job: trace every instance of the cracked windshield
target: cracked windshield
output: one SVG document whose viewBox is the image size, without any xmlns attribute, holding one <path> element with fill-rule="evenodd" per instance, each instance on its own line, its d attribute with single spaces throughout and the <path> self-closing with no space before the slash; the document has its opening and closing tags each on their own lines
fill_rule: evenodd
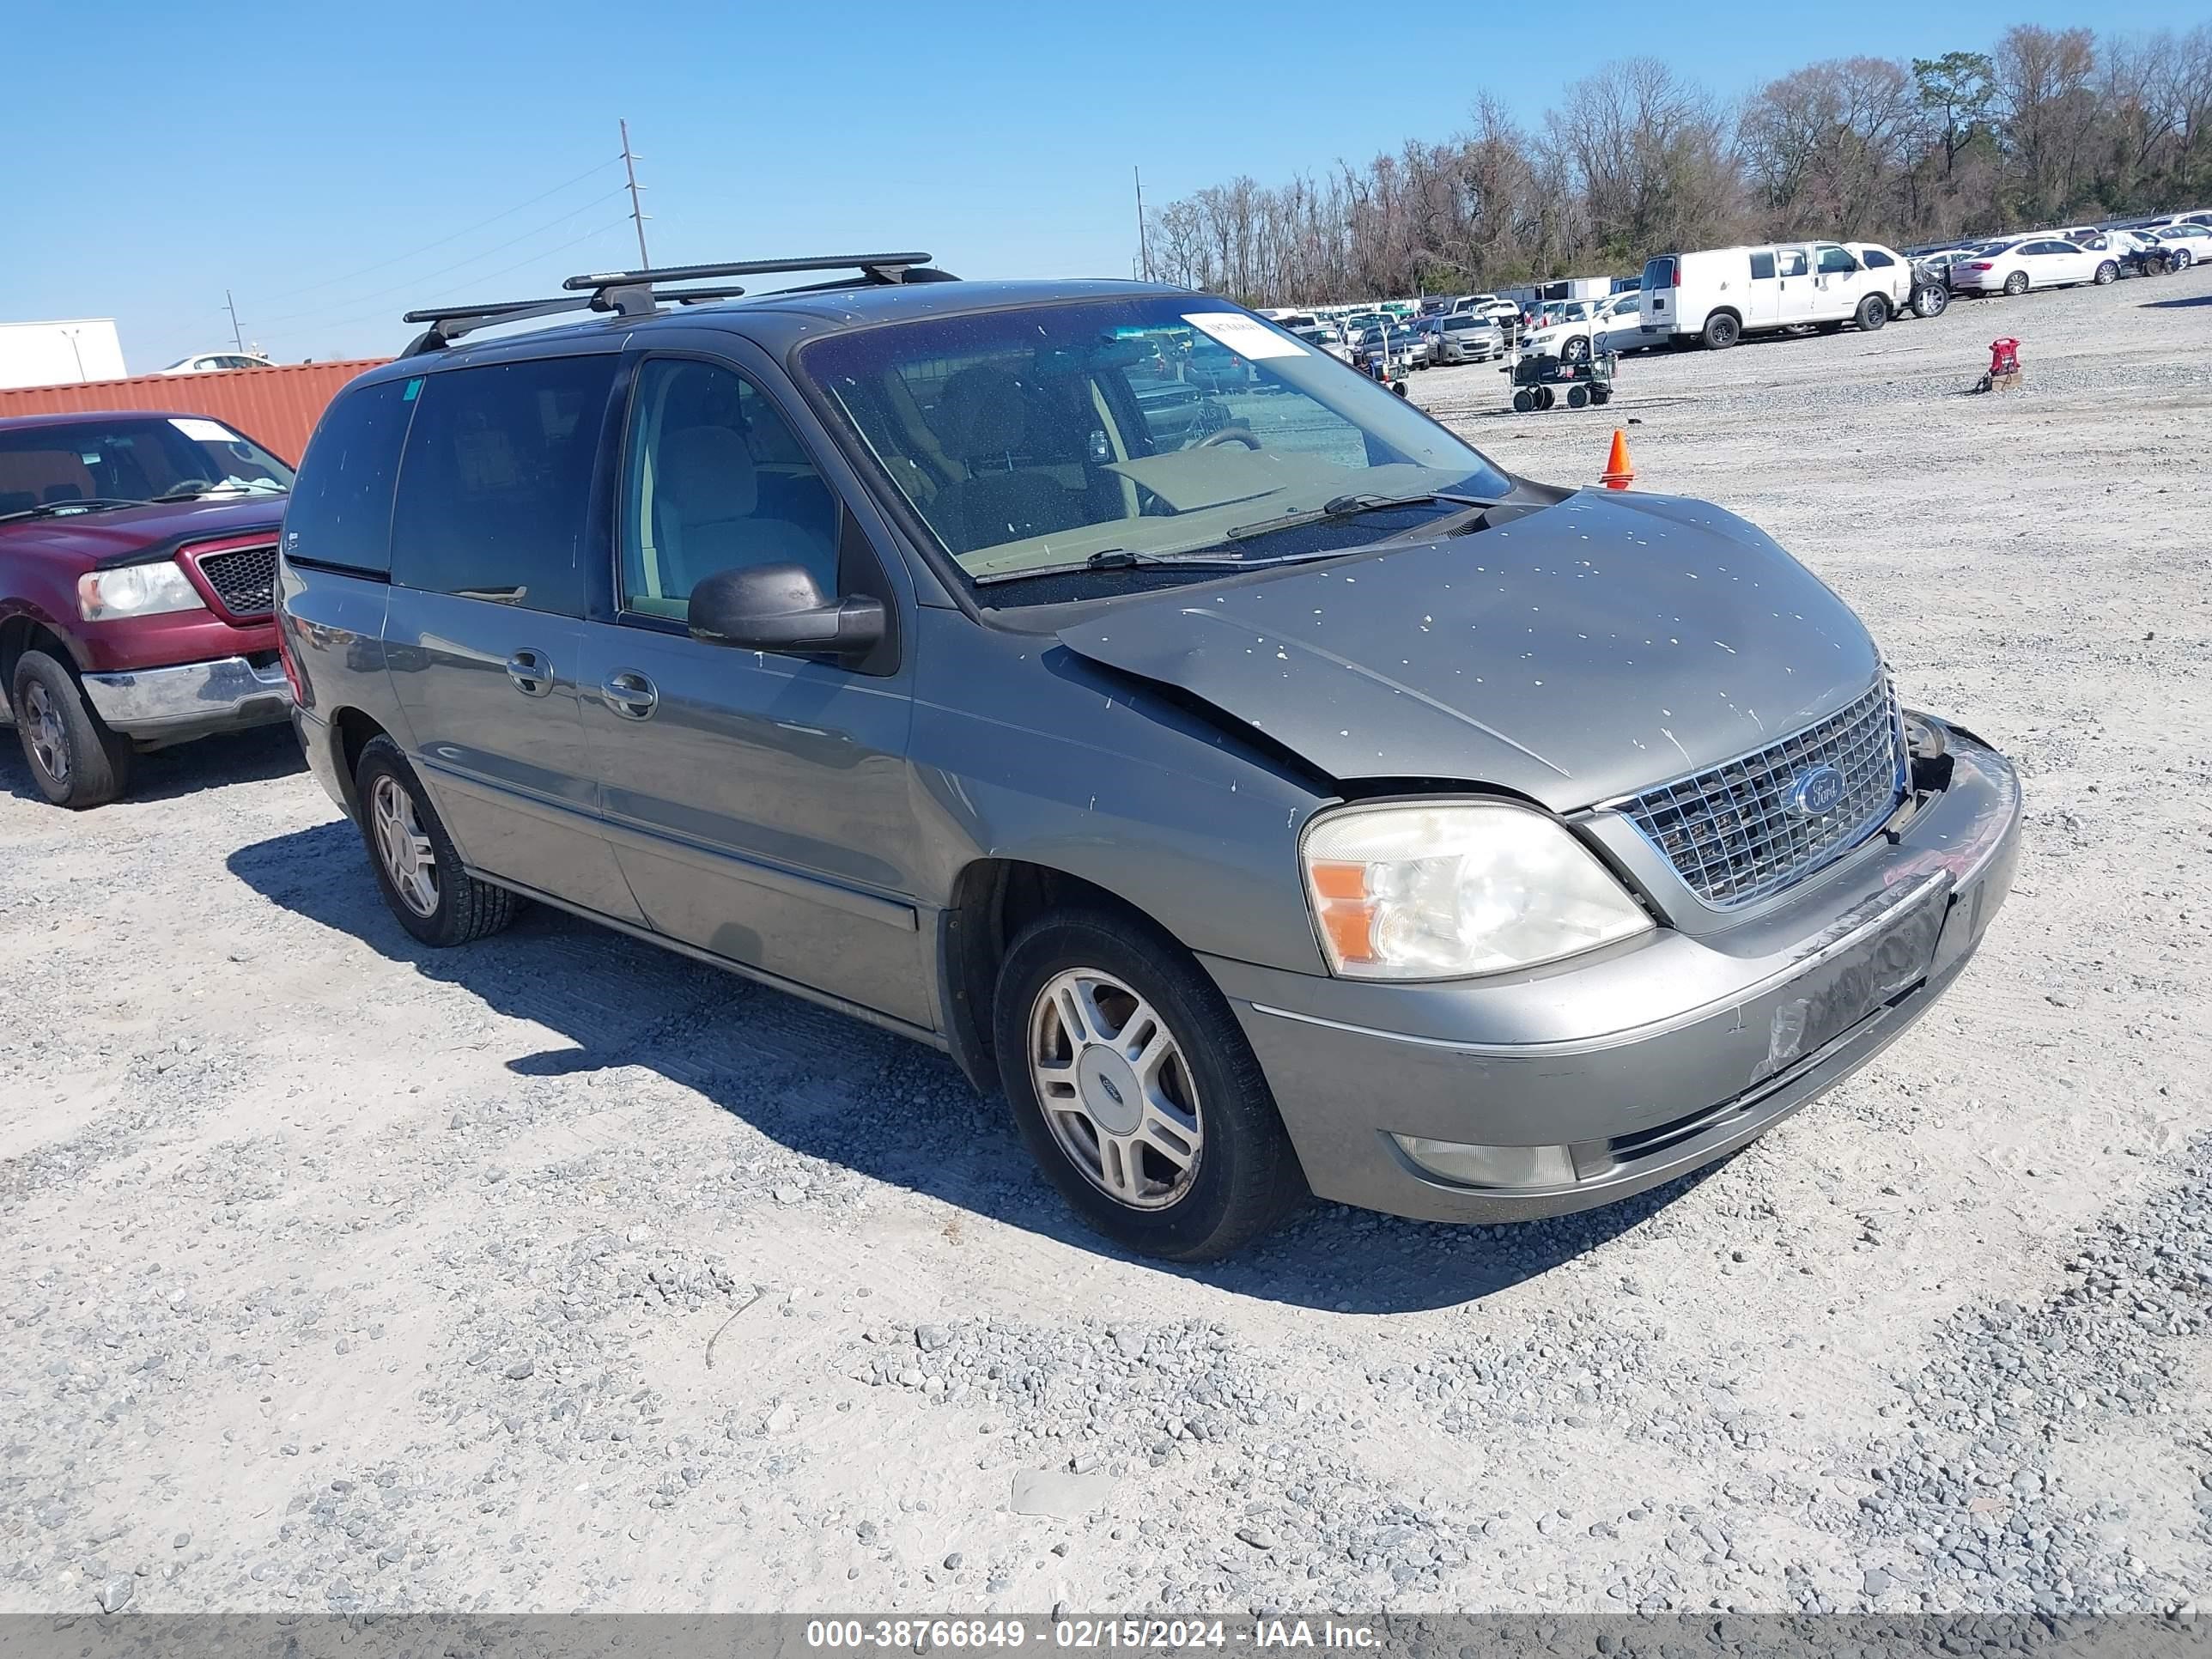
<svg viewBox="0 0 2212 1659">
<path fill-rule="evenodd" d="M 1380 533 L 1360 514 L 1399 506 L 1449 513 L 1504 492 L 1508 482 L 1477 452 L 1376 383 L 1347 374 L 1325 353 L 1255 319 L 1192 296 L 1070 304 L 909 323 L 827 339 L 806 349 L 801 364 L 830 390 L 915 509 L 970 578 L 982 583 L 1071 570 L 1107 569 L 1204 552 L 1218 561 L 1260 561 L 1275 550 L 1250 544 L 1272 528 L 1327 527 L 1320 551 L 1346 551 Z"/>
</svg>

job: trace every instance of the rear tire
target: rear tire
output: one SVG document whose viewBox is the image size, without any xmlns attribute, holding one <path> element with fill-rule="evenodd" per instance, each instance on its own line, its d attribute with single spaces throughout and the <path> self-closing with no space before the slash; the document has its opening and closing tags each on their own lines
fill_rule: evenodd
<svg viewBox="0 0 2212 1659">
<path fill-rule="evenodd" d="M 2118 273 L 2118 264 L 2113 261 L 2104 261 L 2097 266 L 2094 278 L 2094 284 L 2100 286 L 2109 285 L 2117 279 Z"/>
<path fill-rule="evenodd" d="M 1856 320 L 1860 330 L 1866 332 L 1878 331 L 1889 321 L 1890 307 L 1888 300 L 1881 295 L 1869 295 L 1863 297 L 1856 309 Z"/>
<path fill-rule="evenodd" d="M 1277 1224 L 1310 1195 L 1259 1064 L 1221 993 L 1180 945 L 1139 919 L 1085 909 L 1043 916 L 1026 927 L 1010 946 L 998 978 L 993 1018 L 1000 1073 L 1022 1138 L 1049 1180 L 1086 1224 L 1131 1252 L 1184 1262 L 1229 1255 Z M 1156 1060 L 1128 1065 L 1131 1048 Z"/>
<path fill-rule="evenodd" d="M 45 651 L 27 651 L 18 659 L 10 690 L 10 712 L 35 786 L 52 805 L 80 811 L 112 802 L 128 788 L 135 754 L 128 738 L 109 728 L 89 704 L 70 668 Z"/>
<path fill-rule="evenodd" d="M 418 941 L 438 948 L 462 945 L 501 931 L 512 922 L 525 902 L 518 895 L 466 873 L 459 852 L 396 742 L 379 735 L 364 746 L 356 773 L 361 832 L 380 888 L 396 920 Z"/>
<path fill-rule="evenodd" d="M 1719 313 L 1709 317 L 1701 334 L 1703 344 L 1709 349 L 1725 349 L 1736 344 L 1741 337 L 1741 331 L 1740 320 L 1731 313 Z"/>
<path fill-rule="evenodd" d="M 2002 285 L 2002 292 L 2008 297 L 2017 297 L 2026 293 L 2030 286 L 2030 279 L 2026 272 L 2017 270 L 2007 276 Z"/>
</svg>

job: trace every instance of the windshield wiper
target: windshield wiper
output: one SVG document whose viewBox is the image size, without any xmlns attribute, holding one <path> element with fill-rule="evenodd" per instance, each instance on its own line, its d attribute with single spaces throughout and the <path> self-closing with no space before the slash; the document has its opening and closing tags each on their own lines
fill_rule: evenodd
<svg viewBox="0 0 2212 1659">
<path fill-rule="evenodd" d="M 85 497 L 42 503 L 30 507 L 0 514 L 0 522 L 63 515 L 79 512 L 110 510 L 151 504 L 149 501 L 142 499 Z"/>
<path fill-rule="evenodd" d="M 1393 497 L 1368 492 L 1339 495 L 1316 508 L 1291 511 L 1279 517 L 1229 529 L 1224 538 L 1233 542 L 1287 529 L 1398 507 L 1438 503 L 1472 508 L 1489 508 L 1498 502 L 1452 493 L 1425 492 Z"/>
<path fill-rule="evenodd" d="M 1364 550 L 1355 549 L 1328 550 L 1259 559 L 1203 551 L 1152 554 L 1116 548 L 1099 550 L 1083 561 L 994 573 L 973 578 L 977 586 L 1050 576 L 1162 568 L 1235 572 L 1325 560 Z"/>
</svg>

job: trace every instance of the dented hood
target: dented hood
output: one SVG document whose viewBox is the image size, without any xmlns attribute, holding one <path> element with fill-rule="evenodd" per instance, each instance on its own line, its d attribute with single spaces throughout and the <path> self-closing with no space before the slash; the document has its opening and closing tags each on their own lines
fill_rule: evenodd
<svg viewBox="0 0 2212 1659">
<path fill-rule="evenodd" d="M 1420 778 L 1485 783 L 1521 793 L 1560 811 L 1588 805 L 1747 753 L 1850 702 L 1876 679 L 1881 659 L 1865 628 L 1844 602 L 1754 526 L 1702 501 L 1586 492 L 1479 533 L 1285 570 L 1203 593 L 1164 592 L 1058 634 L 1068 648 L 1111 667 L 1183 690 L 1267 735 L 1334 779 Z"/>
</svg>

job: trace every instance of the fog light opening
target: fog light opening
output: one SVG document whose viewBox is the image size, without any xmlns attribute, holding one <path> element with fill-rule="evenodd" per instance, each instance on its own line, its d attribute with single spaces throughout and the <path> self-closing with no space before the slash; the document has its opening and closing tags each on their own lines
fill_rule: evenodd
<svg viewBox="0 0 2212 1659">
<path fill-rule="evenodd" d="M 1539 1188 L 1572 1185 L 1578 1178 L 1570 1147 L 1565 1145 L 1514 1146 L 1462 1143 L 1395 1133 L 1392 1136 L 1407 1157 L 1425 1171 L 1456 1184 L 1488 1188 Z"/>
</svg>

